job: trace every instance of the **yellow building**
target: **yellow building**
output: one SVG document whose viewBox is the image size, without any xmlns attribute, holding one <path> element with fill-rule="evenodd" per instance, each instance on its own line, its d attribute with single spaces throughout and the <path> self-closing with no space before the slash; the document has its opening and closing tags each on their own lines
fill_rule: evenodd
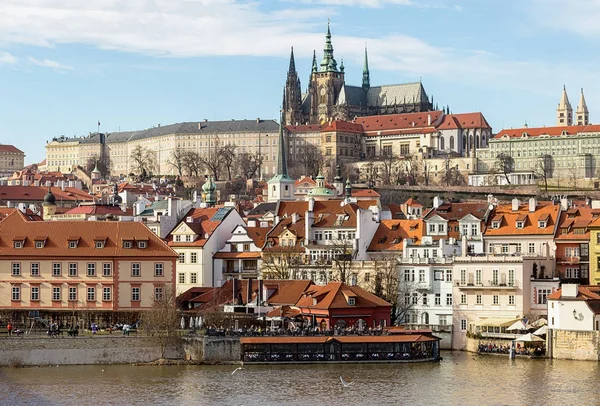
<svg viewBox="0 0 600 406">
<path fill-rule="evenodd" d="M 588 225 L 590 238 L 589 247 L 589 264 L 590 268 L 589 281 L 591 285 L 600 285 L 600 269 L 599 265 L 600 257 L 600 218 L 598 218 Z"/>
</svg>

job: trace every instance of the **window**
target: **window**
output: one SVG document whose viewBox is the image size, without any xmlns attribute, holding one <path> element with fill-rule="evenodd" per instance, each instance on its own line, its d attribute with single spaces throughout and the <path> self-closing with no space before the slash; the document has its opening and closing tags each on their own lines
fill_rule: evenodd
<svg viewBox="0 0 600 406">
<path fill-rule="evenodd" d="M 156 277 L 160 277 L 164 276 L 164 267 L 163 263 L 155 263 L 155 269 L 154 276 Z"/>
<path fill-rule="evenodd" d="M 95 263 L 88 263 L 87 266 L 87 276 L 90 277 L 96 276 L 96 270 Z"/>
<path fill-rule="evenodd" d="M 412 296 L 412 303 L 413 305 L 417 305 L 418 303 L 418 295 L 417 293 L 413 293 Z"/>
<path fill-rule="evenodd" d="M 137 277 L 141 276 L 141 264 L 139 263 L 132 263 L 131 274 L 132 277 Z"/>
<path fill-rule="evenodd" d="M 537 304 L 546 304 L 547 302 L 547 296 L 551 294 L 552 293 L 551 289 L 538 289 L 537 294 Z"/>
<path fill-rule="evenodd" d="M 197 263 L 197 254 L 196 252 L 192 252 L 191 254 L 190 252 L 190 263 L 195 264 Z"/>
<path fill-rule="evenodd" d="M 31 263 L 30 268 L 30 272 L 31 276 L 39 276 L 40 274 L 40 264 L 38 263 Z"/>
<path fill-rule="evenodd" d="M 538 227 L 541 228 L 545 228 L 546 226 L 546 221 L 538 221 Z"/>
<path fill-rule="evenodd" d="M 524 222 L 522 221 L 517 221 L 516 224 L 516 228 L 519 229 L 523 229 L 524 227 Z"/>
<path fill-rule="evenodd" d="M 400 154 L 403 155 L 409 155 L 410 153 L 410 148 L 409 144 L 401 144 L 400 147 Z M 390 147 L 390 156 L 391 154 L 391 145 Z M 385 150 L 385 147 L 384 148 Z"/>
<path fill-rule="evenodd" d="M 35 248 L 43 248 L 44 246 L 44 245 L 43 241 L 35 241 Z"/>
<path fill-rule="evenodd" d="M 435 232 L 435 224 L 429 224 L 429 232 Z"/>
<path fill-rule="evenodd" d="M 39 287 L 35 286 L 32 286 L 30 289 L 31 297 L 31 301 L 39 301 Z"/>
<path fill-rule="evenodd" d="M 111 287 L 103 287 L 103 293 L 102 300 L 105 301 L 111 301 Z"/>
<path fill-rule="evenodd" d="M 179 253 L 179 263 L 183 264 L 184 262 L 185 264 L 185 253 L 183 252 L 181 253 Z M 232 248 L 232 252 L 234 252 L 234 251 Z M 233 244 L 232 247 L 233 248 Z"/>
<path fill-rule="evenodd" d="M 528 253 L 530 254 L 534 254 L 535 252 L 535 243 L 528 243 Z"/>
<path fill-rule="evenodd" d="M 77 246 L 77 241 L 69 241 L 68 243 L 68 247 L 72 249 L 76 248 Z"/>
<path fill-rule="evenodd" d="M 492 224 L 492 228 L 495 229 L 499 229 L 500 227 L 500 221 L 493 221 Z"/>
<path fill-rule="evenodd" d="M 507 244 L 502 244 L 501 249 L 501 253 L 504 254 L 508 254 L 509 250 L 509 245 Z"/>
<path fill-rule="evenodd" d="M 145 249 L 147 246 L 147 241 L 137 241 L 137 245 L 139 249 Z"/>
<path fill-rule="evenodd" d="M 492 286 L 497 286 L 498 284 L 498 279 L 499 271 L 496 269 L 495 268 L 492 272 Z"/>
<path fill-rule="evenodd" d="M 191 277 L 190 282 L 192 284 L 197 284 L 197 273 L 191 273 Z"/>
<path fill-rule="evenodd" d="M 21 241 L 14 241 L 13 243 L 13 247 L 18 249 L 23 247 L 23 242 Z"/>
<path fill-rule="evenodd" d="M 569 279 L 575 279 L 580 277 L 579 274 L 580 276 L 579 268 L 566 268 L 566 278 Z"/>
<path fill-rule="evenodd" d="M 13 301 L 20 301 L 20 295 L 21 291 L 20 286 L 13 286 L 11 292 L 12 292 L 11 299 Z"/>
<path fill-rule="evenodd" d="M 128 249 L 132 248 L 132 242 L 130 241 L 123 241 L 123 248 Z"/>
<path fill-rule="evenodd" d="M 467 295 L 465 294 L 461 294 L 461 299 L 460 304 L 462 305 L 466 305 L 467 303 Z"/>
<path fill-rule="evenodd" d="M 404 271 L 404 280 L 405 282 L 409 282 L 413 281 L 414 283 L 414 270 L 408 270 L 408 269 Z"/>
<path fill-rule="evenodd" d="M 479 225 L 477 224 L 471 224 L 471 235 L 474 236 L 478 235 L 479 233 Z"/>
<path fill-rule="evenodd" d="M 177 235 L 173 236 L 175 237 L 175 242 L 180 242 L 181 240 L 181 235 Z"/>
<path fill-rule="evenodd" d="M 19 263 L 12 263 L 12 276 L 20 276 L 21 274 L 21 264 Z"/>
<path fill-rule="evenodd" d="M 102 241 L 95 241 L 95 248 L 100 249 L 102 249 L 104 246 L 104 242 Z"/>
<path fill-rule="evenodd" d="M 69 276 L 77 276 L 77 263 L 69 263 Z"/>
<path fill-rule="evenodd" d="M 466 271 L 465 269 L 461 269 L 460 274 L 460 283 L 461 285 L 465 285 L 466 283 Z"/>
<path fill-rule="evenodd" d="M 69 295 L 68 300 L 71 301 L 77 301 L 77 287 L 69 287 Z"/>
<path fill-rule="evenodd" d="M 425 271 L 424 269 L 420 269 L 419 272 L 419 282 L 421 283 L 425 282 Z"/>
<path fill-rule="evenodd" d="M 451 306 L 453 304 L 452 295 L 447 293 L 446 296 L 446 304 L 447 306 Z"/>
<path fill-rule="evenodd" d="M 61 263 L 53 263 L 52 270 L 52 276 L 61 276 L 62 273 L 61 268 Z"/>
<path fill-rule="evenodd" d="M 154 298 L 154 299 L 158 301 L 163 299 L 163 287 L 155 287 Z"/>
<path fill-rule="evenodd" d="M 514 286 L 514 277 L 515 273 L 513 269 L 510 269 L 508 272 L 508 286 Z"/>
<path fill-rule="evenodd" d="M 482 271 L 481 269 L 477 269 L 475 272 L 476 280 L 476 285 L 482 285 Z"/>
<path fill-rule="evenodd" d="M 477 294 L 476 297 L 476 303 L 477 305 L 481 305 L 482 303 L 482 296 L 481 294 Z"/>
<path fill-rule="evenodd" d="M 88 287 L 87 290 L 87 301 L 95 301 L 95 294 L 96 290 L 95 287 Z"/>
<path fill-rule="evenodd" d="M 353 297 L 349 297 L 348 300 L 348 305 L 353 306 L 355 305 L 355 298 Z"/>
<path fill-rule="evenodd" d="M 140 288 L 138 287 L 132 287 L 131 294 L 131 301 L 140 301 Z"/>
<path fill-rule="evenodd" d="M 422 302 L 424 306 L 427 306 L 428 304 L 428 297 L 427 293 L 424 293 L 422 297 Z"/>
<path fill-rule="evenodd" d="M 508 304 L 511 305 L 515 305 L 515 296 L 513 295 L 509 295 L 508 298 Z"/>
<path fill-rule="evenodd" d="M 243 251 L 248 252 L 246 251 L 250 251 L 250 244 L 243 244 Z"/>
<path fill-rule="evenodd" d="M 441 295 L 440 293 L 436 293 L 435 296 L 435 300 L 434 304 L 437 306 L 440 306 L 441 304 Z"/>
<path fill-rule="evenodd" d="M 499 303 L 499 295 L 493 295 L 493 305 L 498 305 Z"/>
<path fill-rule="evenodd" d="M 434 280 L 437 281 L 443 281 L 444 279 L 444 271 L 442 270 L 435 270 L 434 273 Z"/>
<path fill-rule="evenodd" d="M 452 270 L 446 270 L 446 282 L 452 282 Z"/>
<path fill-rule="evenodd" d="M 61 299 L 61 288 L 59 287 L 53 287 L 52 290 L 52 301 L 60 301 Z"/>
<path fill-rule="evenodd" d="M 183 284 L 185 284 L 185 273 L 179 273 L 178 276 L 178 283 Z"/>
<path fill-rule="evenodd" d="M 465 319 L 461 319 L 461 330 L 464 331 L 467 329 L 467 320 Z"/>
<path fill-rule="evenodd" d="M 192 240 L 192 236 L 190 235 L 186 235 L 185 237 L 185 241 L 187 242 L 191 242 Z"/>
<path fill-rule="evenodd" d="M 423 254 L 424 258 L 429 258 L 429 249 L 424 249 L 424 256 Z"/>
<path fill-rule="evenodd" d="M 438 232 L 441 233 L 445 232 L 445 225 L 443 224 L 438 224 Z"/>
</svg>

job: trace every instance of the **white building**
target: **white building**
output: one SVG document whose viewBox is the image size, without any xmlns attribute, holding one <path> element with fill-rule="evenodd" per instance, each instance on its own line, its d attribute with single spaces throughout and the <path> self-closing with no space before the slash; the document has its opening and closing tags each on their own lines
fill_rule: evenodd
<svg viewBox="0 0 600 406">
<path fill-rule="evenodd" d="M 600 286 L 580 286 L 577 284 L 563 284 L 562 289 L 554 293 L 547 298 L 548 329 L 560 330 L 583 331 L 591 331 L 600 330 Z"/>
<path fill-rule="evenodd" d="M 214 255 L 214 267 L 221 270 L 225 279 L 240 279 L 257 278 L 262 265 L 261 254 L 265 239 L 270 227 L 256 227 L 256 221 L 249 221 L 249 226 L 239 225 L 233 230 L 231 238 L 226 241 L 225 246 Z"/>
</svg>

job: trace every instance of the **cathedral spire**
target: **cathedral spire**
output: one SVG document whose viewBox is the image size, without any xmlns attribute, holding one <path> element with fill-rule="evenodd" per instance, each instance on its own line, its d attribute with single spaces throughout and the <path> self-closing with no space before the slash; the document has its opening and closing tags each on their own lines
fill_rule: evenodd
<svg viewBox="0 0 600 406">
<path fill-rule="evenodd" d="M 291 47 L 289 66 L 284 92 L 283 102 L 284 124 L 295 124 L 303 121 L 302 116 L 302 110 L 301 103 L 302 105 L 301 83 L 296 71 L 293 47 Z"/>
<path fill-rule="evenodd" d="M 576 117 L 577 125 L 588 125 L 589 123 L 589 113 L 585 99 L 583 89 L 582 87 L 579 101 L 576 112 Z"/>
<path fill-rule="evenodd" d="M 333 47 L 331 41 L 330 22 L 328 22 L 325 47 L 324 48 L 324 55 L 323 59 L 320 64 L 321 67 L 320 72 L 336 72 L 338 71 L 337 67 L 337 63 L 334 58 L 333 53 Z"/>
<path fill-rule="evenodd" d="M 367 48 L 365 43 L 365 48 L 364 63 L 362 75 L 362 85 L 363 89 L 368 90 L 370 87 L 370 77 L 368 65 L 368 61 Z"/>
<path fill-rule="evenodd" d="M 283 110 L 280 117 L 279 134 L 279 149 L 277 167 L 277 174 L 287 178 L 288 176 L 287 165 L 286 152 L 283 129 L 283 119 L 284 121 Z"/>
<path fill-rule="evenodd" d="M 295 63 L 293 47 L 292 45 L 291 50 L 290 60 L 289 64 L 288 75 L 293 72 L 294 73 L 296 73 Z"/>
<path fill-rule="evenodd" d="M 558 105 L 557 112 L 557 126 L 568 126 L 572 125 L 572 108 L 570 103 L 568 97 L 566 90 L 566 86 L 563 86 L 563 90 L 560 101 Z"/>
<path fill-rule="evenodd" d="M 312 70 L 312 73 L 316 73 L 318 70 L 317 62 L 316 57 L 316 50 L 313 50 Z"/>
</svg>

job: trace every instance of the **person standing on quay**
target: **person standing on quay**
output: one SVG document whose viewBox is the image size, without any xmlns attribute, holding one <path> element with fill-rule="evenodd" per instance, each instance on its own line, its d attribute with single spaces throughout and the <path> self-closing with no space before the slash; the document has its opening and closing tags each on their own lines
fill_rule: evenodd
<svg viewBox="0 0 600 406">
<path fill-rule="evenodd" d="M 12 334 L 12 325 L 10 321 L 7 325 L 7 328 L 8 336 L 11 336 Z"/>
</svg>

